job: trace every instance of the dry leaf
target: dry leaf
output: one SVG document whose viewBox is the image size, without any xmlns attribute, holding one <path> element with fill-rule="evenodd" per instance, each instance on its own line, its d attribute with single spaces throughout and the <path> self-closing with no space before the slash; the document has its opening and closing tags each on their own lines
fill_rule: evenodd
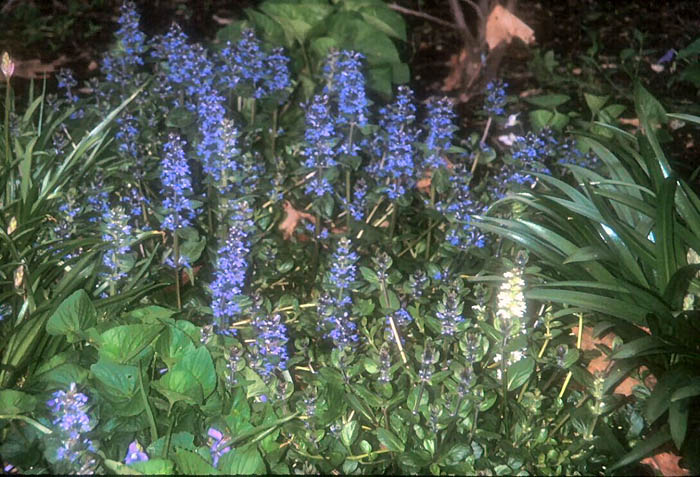
<svg viewBox="0 0 700 477">
<path fill-rule="evenodd" d="M 482 66 L 480 55 L 478 51 L 474 51 L 470 54 L 468 50 L 463 48 L 459 53 L 450 57 L 448 64 L 450 72 L 443 82 L 442 91 L 452 91 L 460 89 L 468 89 L 479 76 Z M 460 97 L 460 101 L 467 101 L 461 97 Z"/>
<path fill-rule="evenodd" d="M 53 72 L 58 68 L 67 62 L 67 57 L 62 54 L 59 58 L 47 64 L 46 63 L 42 63 L 40 59 L 24 60 L 13 59 L 14 65 L 14 69 L 13 76 L 28 79 L 40 79 Z"/>
<path fill-rule="evenodd" d="M 664 476 L 679 476 L 690 475 L 689 470 L 679 467 L 680 456 L 667 452 L 663 452 L 651 457 L 647 457 L 641 461 L 644 464 L 650 465 L 659 471 Z"/>
<path fill-rule="evenodd" d="M 613 343 L 614 335 L 609 333 L 602 337 L 597 338 L 593 337 L 592 331 L 592 327 L 584 327 L 582 335 L 581 350 L 598 350 L 596 344 L 602 344 L 612 349 Z M 630 396 L 635 386 L 641 383 L 638 380 L 631 377 L 627 377 L 621 382 L 617 386 L 614 390 L 614 393 Z M 601 353 L 601 355 L 591 360 L 587 368 L 590 373 L 603 372 L 608 368 L 609 360 L 607 356 Z M 656 384 L 656 379 L 653 375 L 649 375 L 645 381 L 646 386 L 653 390 Z M 572 331 L 576 336 L 578 333 L 578 327 L 574 327 Z M 642 327 L 641 329 L 648 333 L 648 329 Z M 641 367 L 640 370 L 645 371 L 647 367 Z"/>
<path fill-rule="evenodd" d="M 283 206 L 286 216 L 278 228 L 282 231 L 284 240 L 289 240 L 293 235 L 296 227 L 301 219 L 308 220 L 314 224 L 315 224 L 315 217 L 311 214 L 295 209 L 289 201 L 285 201 Z"/>
<path fill-rule="evenodd" d="M 640 124 L 638 118 L 630 118 L 632 119 L 624 118 L 618 118 L 618 120 L 622 125 L 626 125 L 636 127 L 634 128 L 639 128 Z"/>
<path fill-rule="evenodd" d="M 526 24 L 516 16 L 500 5 L 496 5 L 489 15 L 486 25 L 486 40 L 491 51 L 493 51 L 496 47 L 502 43 L 510 43 L 513 38 L 518 38 L 528 45 L 535 41 L 534 31 Z"/>
</svg>

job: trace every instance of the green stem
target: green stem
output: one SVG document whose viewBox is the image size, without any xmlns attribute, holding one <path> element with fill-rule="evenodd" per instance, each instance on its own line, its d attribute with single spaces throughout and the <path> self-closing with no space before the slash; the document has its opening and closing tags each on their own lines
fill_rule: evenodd
<svg viewBox="0 0 700 477">
<path fill-rule="evenodd" d="M 391 242 L 393 238 L 397 221 L 398 217 L 398 205 L 396 201 L 392 201 L 392 208 L 393 206 L 390 223 L 389 237 L 389 241 Z"/>
<path fill-rule="evenodd" d="M 23 421 L 31 425 L 41 432 L 45 434 L 52 434 L 53 432 L 52 430 L 44 426 L 40 423 L 31 418 L 22 415 L 10 414 L 0 414 L 0 420 L 3 419 L 10 420 L 14 420 L 14 419 Z"/>
<path fill-rule="evenodd" d="M 430 255 L 431 241 L 432 236 L 431 232 L 433 227 L 433 220 L 431 216 L 429 219 L 429 226 L 427 232 L 426 248 L 425 259 L 428 260 L 430 259 Z M 431 209 L 434 208 L 435 202 L 435 188 L 433 183 L 431 179 L 430 194 L 430 201 Z"/>
<path fill-rule="evenodd" d="M 510 426 L 509 424 L 508 407 L 507 398 L 508 400 L 507 377 L 507 373 L 506 362 L 507 358 L 505 350 L 506 346 L 506 339 L 504 336 L 503 343 L 501 353 L 502 354 L 501 359 L 500 368 L 501 366 L 502 389 L 503 396 L 502 407 L 502 411 L 504 427 L 504 432 L 509 433 Z"/>
<path fill-rule="evenodd" d="M 180 288 L 179 261 L 180 257 L 179 252 L 179 240 L 177 232 L 178 229 L 177 224 L 177 217 L 176 222 L 175 230 L 173 234 L 174 242 L 174 248 L 175 270 L 175 276 L 176 298 L 178 311 L 182 309 L 181 297 Z"/>
<path fill-rule="evenodd" d="M 346 191 L 346 223 L 348 231 L 350 231 L 351 223 L 350 205 L 351 201 L 350 169 L 348 163 L 346 171 L 345 183 Z M 349 150 L 352 151 L 353 137 L 354 129 L 355 125 L 353 121 L 350 126 L 348 137 Z"/>
<path fill-rule="evenodd" d="M 164 445 L 162 456 L 167 459 L 170 445 L 171 441 L 172 432 L 176 419 L 176 415 L 174 414 L 170 416 L 169 423 L 166 440 L 165 447 Z M 168 412 L 169 416 L 172 410 L 171 406 Z"/>
<path fill-rule="evenodd" d="M 149 423 L 151 435 L 151 442 L 155 442 L 158 438 L 157 427 L 155 421 L 145 390 L 143 382 L 142 371 L 141 366 L 141 362 L 139 362 L 139 378 L 140 392 L 144 405 Z"/>
<path fill-rule="evenodd" d="M 5 114 L 4 116 L 5 128 L 5 158 L 8 169 L 11 165 L 10 146 L 10 110 L 11 90 L 10 79 L 9 76 L 6 80 Z"/>
<path fill-rule="evenodd" d="M 276 141 L 277 136 L 278 120 L 278 109 L 276 106 L 273 111 L 272 117 L 272 121 L 271 144 L 271 157 L 274 161 L 275 157 Z M 277 163 L 277 161 L 274 162 Z"/>
<path fill-rule="evenodd" d="M 414 415 L 418 413 L 417 412 L 421 402 L 423 393 L 424 392 L 425 384 L 426 383 L 422 382 L 421 383 L 417 399 L 414 405 L 412 412 Z"/>
</svg>

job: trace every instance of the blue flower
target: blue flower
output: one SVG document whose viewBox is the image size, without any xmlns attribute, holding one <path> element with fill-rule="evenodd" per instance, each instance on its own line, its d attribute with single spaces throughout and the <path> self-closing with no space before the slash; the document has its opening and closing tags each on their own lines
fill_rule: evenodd
<svg viewBox="0 0 700 477">
<path fill-rule="evenodd" d="M 144 451 L 142 446 L 138 443 L 139 442 L 135 440 L 129 444 L 127 454 L 125 458 L 124 463 L 128 465 L 135 462 L 148 461 L 149 459 L 148 455 Z"/>
<path fill-rule="evenodd" d="M 89 452 L 96 452 L 95 447 L 90 439 L 85 438 L 81 435 L 90 431 L 95 426 L 87 413 L 88 407 L 88 398 L 85 394 L 77 392 L 76 383 L 71 383 L 68 392 L 61 390 L 54 392 L 51 399 L 46 403 L 53 416 L 52 423 L 55 427 L 55 433 L 50 437 L 51 444 L 57 445 L 55 457 L 69 468 L 76 469 L 83 465 L 91 463 Z"/>
<path fill-rule="evenodd" d="M 396 99 L 391 105 L 380 110 L 381 118 L 379 122 L 382 132 L 375 140 L 375 153 L 381 160 L 376 161 L 370 165 L 369 172 L 376 175 L 381 180 L 389 178 L 390 184 L 385 192 L 392 201 L 405 194 L 406 186 L 412 186 L 414 182 L 414 145 L 417 135 L 413 126 L 416 109 L 413 103 L 413 92 L 406 86 L 399 86 Z"/>
<path fill-rule="evenodd" d="M 359 259 L 358 255 L 350 250 L 351 242 L 347 237 L 342 237 L 332 257 L 331 269 L 327 272 L 324 282 L 324 293 L 319 300 L 318 312 L 325 326 L 330 329 L 325 336 L 332 339 L 336 348 L 343 349 L 358 341 L 357 328 L 350 316 L 350 310 L 352 305 L 351 288 L 356 279 L 356 267 L 355 262 Z"/>
<path fill-rule="evenodd" d="M 451 100 L 446 97 L 441 98 L 431 98 L 427 105 L 428 115 L 426 120 L 425 129 L 427 129 L 427 137 L 425 141 L 428 151 L 423 166 L 424 169 L 435 169 L 446 165 L 445 160 L 440 156 L 452 147 L 452 141 L 453 133 L 457 128 L 454 124 L 454 120 L 456 116 L 453 110 L 453 105 Z"/>
<path fill-rule="evenodd" d="M 492 81 L 488 83 L 486 87 L 487 95 L 484 104 L 484 110 L 490 115 L 497 116 L 501 116 L 505 114 L 506 96 L 505 90 L 508 86 L 508 84 L 500 80 L 494 82 Z"/>
<path fill-rule="evenodd" d="M 331 52 L 323 68 L 323 72 L 326 82 L 324 93 L 337 98 L 338 113 L 336 119 L 337 125 L 350 124 L 361 127 L 367 124 L 368 102 L 365 92 L 365 80 L 362 71 L 362 61 L 365 56 L 357 52 L 344 50 Z"/>
<path fill-rule="evenodd" d="M 452 286 L 449 291 L 443 295 L 442 301 L 437 306 L 436 316 L 440 321 L 442 334 L 446 336 L 453 336 L 455 333 L 459 324 L 465 321 L 465 319 L 462 315 L 462 310 L 463 306 L 459 298 L 458 291 Z"/>
<path fill-rule="evenodd" d="M 353 189 L 353 199 L 348 208 L 344 203 L 345 208 L 351 215 L 353 219 L 359 222 L 364 219 L 365 212 L 367 205 L 367 195 L 368 187 L 366 182 L 362 177 L 355 182 Z"/>
<path fill-rule="evenodd" d="M 115 34 L 120 50 L 108 53 L 102 60 L 102 70 L 107 81 L 120 84 L 127 83 L 137 68 L 144 64 L 142 56 L 146 50 L 146 38 L 144 33 L 139 30 L 140 17 L 133 2 L 127 0 L 121 7 L 118 21 L 119 27 Z"/>
<path fill-rule="evenodd" d="M 218 249 L 214 280 L 210 286 L 212 297 L 212 309 L 214 317 L 214 331 L 219 334 L 234 335 L 236 331 L 231 325 L 242 310 L 238 301 L 242 300 L 248 266 L 248 256 L 251 245 L 248 237 L 254 226 L 252 219 L 252 210 L 245 201 L 239 201 L 231 204 L 232 212 L 231 224 L 227 241 Z"/>
<path fill-rule="evenodd" d="M 257 371 L 264 379 L 269 379 L 273 372 L 276 370 L 282 371 L 286 369 L 288 355 L 286 346 L 288 341 L 286 326 L 282 322 L 282 318 L 280 314 L 276 314 L 269 316 L 257 307 L 252 323 L 255 336 L 254 350 L 250 355 L 251 367 Z"/>
<path fill-rule="evenodd" d="M 230 438 L 224 438 L 224 434 L 215 428 L 211 427 L 208 431 L 207 435 L 210 437 L 210 452 L 212 459 L 212 465 L 216 468 L 219 460 L 223 455 L 231 451 L 232 447 L 230 445 Z"/>
<path fill-rule="evenodd" d="M 161 226 L 166 230 L 173 232 L 180 228 L 190 226 L 195 216 L 194 204 L 188 197 L 191 193 L 192 187 L 189 168 L 183 148 L 185 142 L 176 134 L 171 133 L 164 147 L 165 158 L 163 159 L 161 177 L 162 187 L 161 192 L 164 198 L 163 206 L 166 211 L 166 215 Z"/>
<path fill-rule="evenodd" d="M 311 104 L 305 105 L 306 113 L 306 124 L 305 139 L 307 146 L 304 150 L 305 159 L 304 167 L 316 170 L 316 174 L 306 186 L 306 193 L 320 197 L 332 191 L 331 185 L 323 175 L 324 170 L 337 165 L 335 158 L 336 151 L 334 149 L 337 139 L 334 123 L 330 113 L 328 96 L 316 95 Z"/>
<path fill-rule="evenodd" d="M 131 227 L 128 223 L 129 217 L 121 207 L 116 207 L 107 211 L 104 217 L 104 232 L 102 238 L 105 243 L 110 246 L 103 256 L 103 264 L 106 268 L 106 272 L 101 273 L 101 277 L 113 283 L 115 283 L 126 276 L 125 272 L 121 270 L 120 263 L 128 252 L 130 247 L 131 237 Z"/>
<path fill-rule="evenodd" d="M 259 99 L 286 88 L 290 85 L 289 71 L 288 66 L 289 58 L 284 55 L 281 48 L 274 49 L 269 56 L 264 52 L 258 39 L 252 29 L 247 29 L 242 32 L 241 40 L 233 47 L 229 41 L 221 51 L 219 57 L 223 61 L 222 74 L 226 81 L 226 86 L 231 89 L 238 87 L 242 84 L 251 91 L 254 98 Z"/>
</svg>

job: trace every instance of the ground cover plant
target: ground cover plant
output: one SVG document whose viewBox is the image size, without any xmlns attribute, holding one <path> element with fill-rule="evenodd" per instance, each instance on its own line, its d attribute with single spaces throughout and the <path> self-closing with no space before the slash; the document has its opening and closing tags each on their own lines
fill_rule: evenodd
<svg viewBox="0 0 700 477">
<path fill-rule="evenodd" d="M 0 204 L 0 384 L 0 452 L 6 472 L 213 474 L 292 473 L 574 474 L 635 471 L 637 462 L 668 441 L 688 457 L 696 450 L 697 334 L 695 301 L 700 200 L 690 186 L 675 176 L 654 131 L 670 117 L 644 87 L 636 88 L 636 109 L 643 127 L 635 137 L 619 129 L 615 105 L 590 95 L 591 120 L 581 140 L 564 133 L 570 117 L 559 112 L 563 95 L 532 97 L 533 111 L 517 120 L 504 82 L 488 83 L 483 102 L 484 131 L 459 131 L 449 98 L 417 98 L 405 83 L 404 68 L 390 39 L 401 38 L 403 24 L 375 1 L 357 2 L 356 10 L 317 1 L 315 17 L 297 18 L 280 2 L 265 2 L 260 12 L 223 30 L 211 48 L 192 42 L 176 24 L 165 34 L 150 39 L 140 31 L 138 11 L 129 2 L 122 7 L 116 46 L 102 60 L 103 77 L 81 89 L 68 70 L 58 76 L 59 97 L 46 94 L 46 83 L 31 88 L 25 99 L 12 97 L 13 57 L 2 56 L 5 87 Z M 581 348 L 584 324 L 614 330 L 627 342 L 613 351 L 619 363 L 606 374 L 586 370 L 592 355 Z M 659 380 L 652 391 L 641 381 L 634 401 L 612 393 L 615 384 L 642 365 Z M 340 37 L 325 36 L 322 18 L 349 25 Z M 497 150 L 485 140 L 496 126 L 506 131 Z M 387 55 L 370 58 L 366 48 L 382 44 Z M 699 122 L 695 116 L 676 114 L 676 119 Z"/>
</svg>

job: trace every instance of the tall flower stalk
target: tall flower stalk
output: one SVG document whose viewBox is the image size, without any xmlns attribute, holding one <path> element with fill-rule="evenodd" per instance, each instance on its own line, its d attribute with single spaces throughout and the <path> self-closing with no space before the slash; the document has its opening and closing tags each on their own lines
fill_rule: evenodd
<svg viewBox="0 0 700 477">
<path fill-rule="evenodd" d="M 176 134 L 171 133 L 164 147 L 165 156 L 163 160 L 161 176 L 162 188 L 161 192 L 164 198 L 162 205 L 165 212 L 165 216 L 162 223 L 163 229 L 172 233 L 173 241 L 174 260 L 172 264 L 175 270 L 176 290 L 178 308 L 181 308 L 180 283 L 179 271 L 181 265 L 189 266 L 187 260 L 180 256 L 178 233 L 179 229 L 190 226 L 195 217 L 195 207 L 190 198 L 192 187 L 189 167 L 184 151 L 184 141 Z"/>
</svg>

